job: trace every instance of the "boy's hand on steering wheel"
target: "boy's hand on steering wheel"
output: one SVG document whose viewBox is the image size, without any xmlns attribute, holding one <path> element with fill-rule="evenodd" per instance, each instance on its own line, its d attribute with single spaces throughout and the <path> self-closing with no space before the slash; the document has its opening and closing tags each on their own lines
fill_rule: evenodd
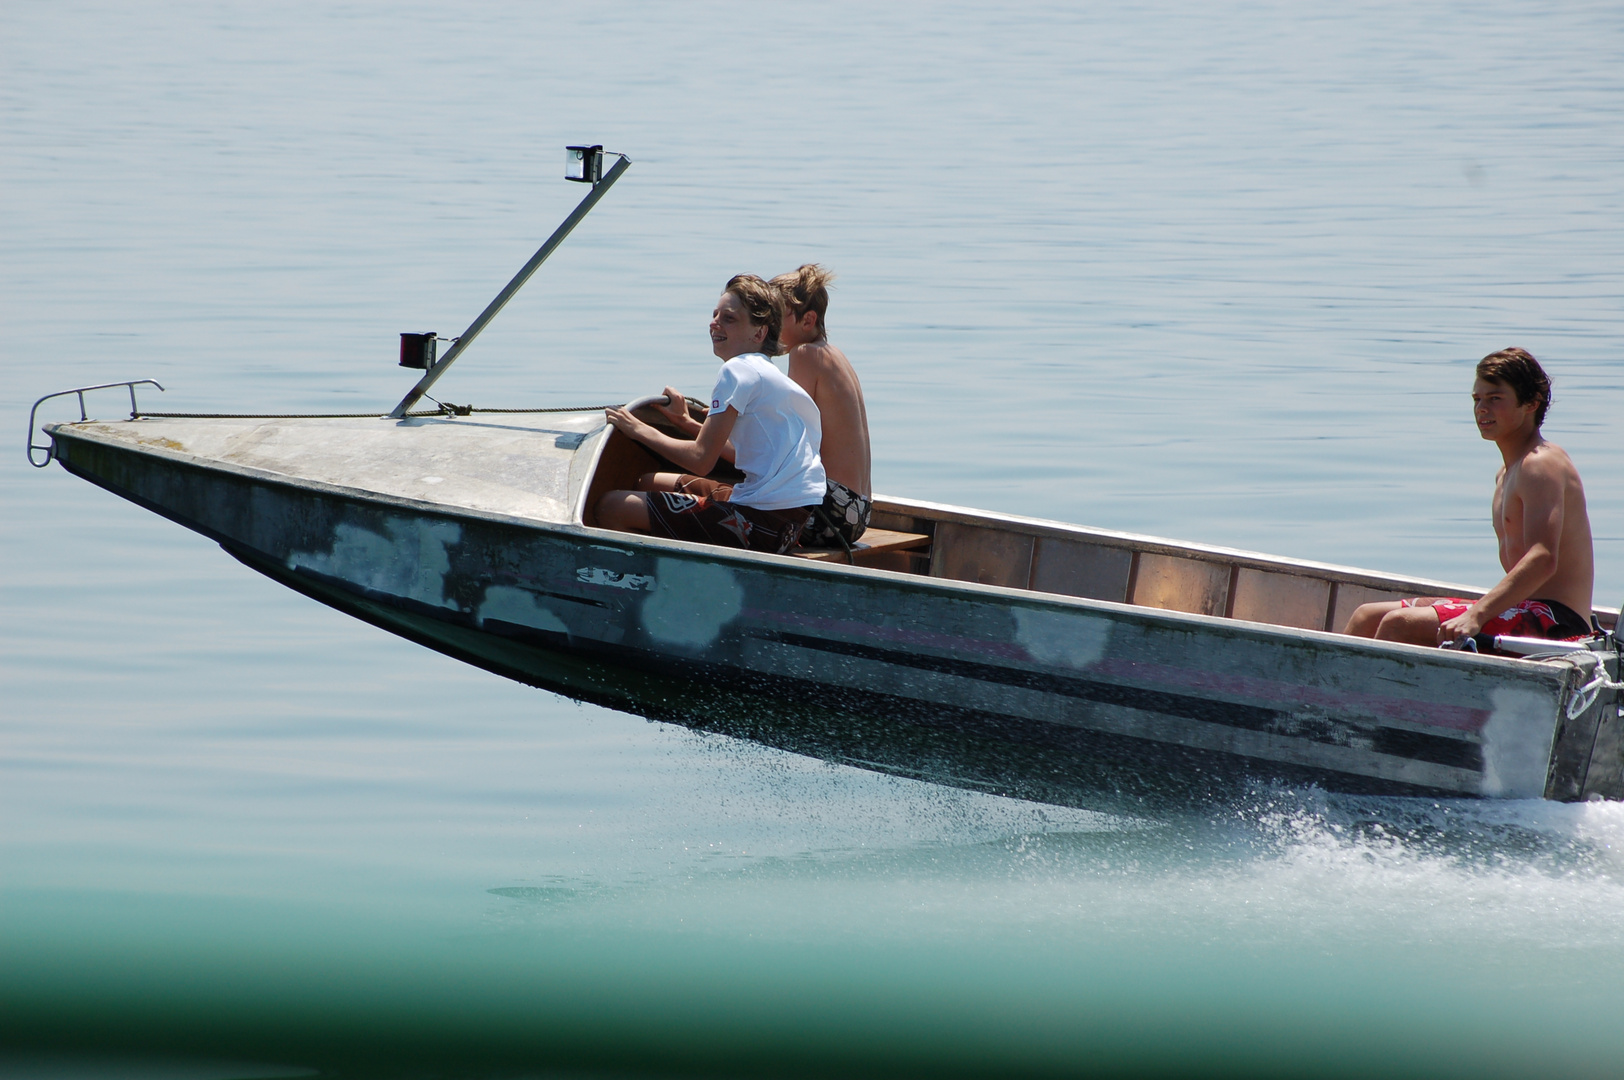
<svg viewBox="0 0 1624 1080">
<path fill-rule="evenodd" d="M 655 402 L 656 407 L 664 415 L 681 431 L 689 433 L 697 430 L 700 425 L 690 416 L 686 399 L 682 393 L 670 385 L 663 389 L 668 399 L 665 403 Z"/>
<path fill-rule="evenodd" d="M 643 422 L 634 417 L 629 411 L 617 406 L 606 410 L 606 422 L 624 434 L 636 438 L 639 430 L 645 426 Z"/>
</svg>

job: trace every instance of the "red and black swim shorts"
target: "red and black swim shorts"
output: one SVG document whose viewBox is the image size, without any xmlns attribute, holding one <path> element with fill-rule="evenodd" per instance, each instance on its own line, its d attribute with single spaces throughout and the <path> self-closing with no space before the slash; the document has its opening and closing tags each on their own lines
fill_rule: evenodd
<svg viewBox="0 0 1624 1080">
<path fill-rule="evenodd" d="M 1499 635 L 1544 638 L 1555 640 L 1585 638 L 1592 634 L 1592 628 L 1579 614 L 1560 602 L 1546 599 L 1530 599 L 1506 610 L 1488 621 L 1480 630 L 1480 636 L 1494 637 Z M 1440 624 L 1465 614 L 1476 601 L 1462 598 L 1438 598 L 1429 600 L 1406 600 L 1401 602 L 1408 607 L 1431 606 L 1437 613 Z"/>
</svg>

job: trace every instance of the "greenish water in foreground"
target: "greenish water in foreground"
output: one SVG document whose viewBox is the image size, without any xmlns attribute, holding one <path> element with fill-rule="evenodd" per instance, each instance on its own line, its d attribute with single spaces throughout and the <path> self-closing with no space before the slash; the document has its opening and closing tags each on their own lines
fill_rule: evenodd
<svg viewBox="0 0 1624 1080">
<path fill-rule="evenodd" d="M 812 1075 L 883 1074 L 902 1068 L 942 1074 L 1201 1071 L 1227 1075 L 1608 1075 L 1616 1064 L 1611 985 L 1617 956 L 1538 940 L 1508 889 L 1540 893 L 1546 925 L 1594 938 L 1613 912 L 1558 910 L 1576 890 L 1611 900 L 1613 812 L 1603 839 L 1585 839 L 1595 813 L 1568 807 L 1526 812 L 1299 805 L 1227 822 L 1132 823 L 1027 807 L 1027 825 L 1057 829 L 972 843 L 786 857 L 706 859 L 676 878 L 608 885 L 567 878 L 482 891 L 415 888 L 392 903 L 292 887 L 287 898 L 159 896 L 110 890 L 9 893 L 6 922 L 31 928 L 30 939 L 6 944 L 6 1028 L 42 1044 L 261 1059 L 268 1053 L 341 1075 L 435 1075 L 535 1067 Z M 1374 909 L 1396 902 L 1394 879 L 1406 879 L 1400 934 L 1372 934 Z M 1438 911 L 1467 884 L 1483 895 L 1456 911 Z"/>
<path fill-rule="evenodd" d="M 1597 543 L 1597 603 L 1624 599 L 1624 488 L 1619 421 L 1624 249 L 1624 23 L 1616 4 L 1296 7 L 896 7 L 287 5 L 84 3 L 0 8 L 0 311 L 7 333 L 0 407 L 17 434 L 35 397 L 73 385 L 154 376 L 169 390 L 142 403 L 178 411 L 383 411 L 410 385 L 394 363 L 397 332 L 462 329 L 580 197 L 559 178 L 564 144 L 603 141 L 636 165 L 437 389 L 483 406 L 578 405 L 710 382 L 704 319 L 727 277 L 823 260 L 840 273 L 829 323 L 865 380 L 881 492 L 1480 584 L 1498 574 L 1485 516 L 1495 461 L 1465 408 L 1474 359 L 1513 342 L 1545 359 L 1557 381 L 1548 429 L 1585 475 Z M 1622 1067 L 1624 806 L 1354 799 L 1277 789 L 1130 816 L 1026 803 L 860 771 L 569 701 L 492 677 L 346 618 L 256 576 L 202 539 L 14 451 L 0 472 L 0 1077 L 246 1078 L 250 1076 L 1031 1075 L 1614 1077 Z"/>
</svg>

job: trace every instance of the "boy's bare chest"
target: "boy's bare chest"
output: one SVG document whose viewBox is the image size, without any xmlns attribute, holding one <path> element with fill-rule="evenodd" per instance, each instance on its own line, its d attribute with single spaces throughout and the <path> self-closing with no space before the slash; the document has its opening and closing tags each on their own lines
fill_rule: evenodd
<svg viewBox="0 0 1624 1080">
<path fill-rule="evenodd" d="M 1491 518 L 1496 534 L 1503 538 L 1520 531 L 1515 528 L 1516 507 L 1519 501 L 1516 489 L 1518 470 L 1513 468 L 1503 469 L 1497 474 L 1492 501 Z"/>
</svg>

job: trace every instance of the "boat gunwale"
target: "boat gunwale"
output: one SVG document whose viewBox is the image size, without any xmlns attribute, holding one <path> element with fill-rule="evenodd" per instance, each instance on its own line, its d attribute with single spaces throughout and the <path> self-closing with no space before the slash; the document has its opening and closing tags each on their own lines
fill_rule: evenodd
<svg viewBox="0 0 1624 1080">
<path fill-rule="evenodd" d="M 1473 586 L 1416 577 L 1404 577 L 1361 568 L 1207 544 L 1013 514 L 875 494 L 874 510 L 908 515 L 933 521 L 979 526 L 994 524 L 1006 532 L 1044 538 L 1092 540 L 1106 546 L 1146 553 L 1168 555 L 1317 579 L 1384 589 L 1422 587 L 1441 590 L 1432 595 L 1470 595 L 1480 598 L 1486 590 Z"/>
<path fill-rule="evenodd" d="M 875 493 L 871 497 L 873 511 L 955 524 L 997 527 L 1000 531 L 1037 537 L 1095 540 L 1106 546 L 1146 553 L 1163 554 L 1318 579 L 1382 589 L 1432 589 L 1414 595 L 1452 595 L 1480 597 L 1487 591 L 1477 587 L 1422 578 L 1403 577 L 1365 569 L 1103 528 L 1049 519 Z M 586 436 L 575 453 L 580 454 L 592 442 L 591 459 L 585 471 L 588 483 L 584 484 L 574 509 L 573 521 L 584 525 L 586 497 L 610 440 L 602 434 L 610 430 L 608 425 Z M 1067 596 L 1033 589 L 1018 590 L 1043 595 Z M 1247 622 L 1225 616 L 1222 621 Z"/>
<path fill-rule="evenodd" d="M 1402 657 L 1465 670 L 1497 669 L 1524 678 L 1537 677 L 1536 672 L 1558 675 L 1565 667 L 1536 661 L 1353 637 L 1329 631 L 1283 626 L 1235 618 L 1143 606 L 1127 603 L 806 559 L 617 531 L 584 524 L 515 516 L 469 507 L 458 507 L 300 477 L 144 443 L 136 443 L 84 430 L 73 430 L 64 436 L 130 453 L 163 459 L 205 472 L 219 472 L 249 480 L 315 492 L 327 496 L 451 518 L 465 518 L 534 531 L 574 535 L 596 546 L 640 547 L 693 557 L 748 564 L 800 575 L 834 575 L 942 592 L 994 596 L 1026 605 L 1077 608 L 1154 623 L 1191 624 L 1207 631 L 1220 630 L 1265 638 L 1330 642 L 1342 650 Z M 127 421 L 92 421 L 49 425 L 44 429 L 54 438 L 84 424 L 131 423 Z M 1056 528 L 1054 535 L 1067 535 L 1074 526 L 1028 518 L 1021 523 Z M 1004 520 L 999 517 L 979 517 L 969 508 L 940 507 L 965 514 L 969 521 Z M 939 505 L 892 499 L 891 505 L 934 508 Z"/>
<path fill-rule="evenodd" d="M 1389 574 L 1367 569 L 1060 521 L 875 493 L 873 499 L 874 510 L 948 523 L 995 527 L 1014 534 L 1061 539 L 1087 539 L 1110 547 L 1193 559 L 1395 591 L 1434 589 L 1415 595 L 1457 595 L 1481 597 L 1486 590 L 1465 584 Z M 138 448 L 144 452 L 247 474 L 281 478 L 288 482 L 339 492 L 354 492 L 372 499 L 425 507 L 453 506 L 322 481 L 143 443 L 130 444 L 122 440 L 97 438 L 86 430 L 73 430 L 71 436 Z M 584 524 L 584 504 L 590 485 L 584 482 L 566 521 L 518 516 L 456 505 L 455 510 L 509 522 L 571 526 L 619 535 L 631 535 Z M 609 441 L 603 434 L 610 429 L 606 426 L 584 434 L 579 446 L 570 452 L 577 458 L 587 449 L 592 456 L 581 471 L 587 481 L 594 475 Z M 136 422 L 135 420 L 48 423 L 42 429 L 54 438 L 60 430 Z M 1616 618 L 1619 612 L 1592 607 L 1597 614 Z M 1038 595 L 1067 596 L 1030 589 L 1013 589 Z M 843 571 L 863 568 L 835 563 Z M 1246 622 L 1229 617 L 1214 617 L 1226 622 Z M 720 552 L 738 554 L 725 548 L 715 549 Z M 573 461 L 569 473 L 578 471 Z M 931 578 L 942 582 L 957 579 Z"/>
</svg>

